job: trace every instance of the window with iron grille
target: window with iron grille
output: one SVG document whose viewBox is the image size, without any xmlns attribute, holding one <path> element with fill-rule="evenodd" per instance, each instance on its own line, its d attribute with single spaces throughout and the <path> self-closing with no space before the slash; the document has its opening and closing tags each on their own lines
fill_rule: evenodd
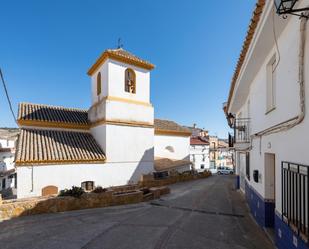
<svg viewBox="0 0 309 249">
<path fill-rule="evenodd" d="M 295 231 L 300 235 L 308 240 L 309 232 L 308 228 L 309 220 L 309 216 L 308 212 L 309 208 L 309 183 L 308 179 L 309 171 L 309 166 L 288 162 L 282 162 L 282 202 L 282 219 Z"/>
<path fill-rule="evenodd" d="M 86 191 L 92 191 L 94 188 L 94 182 L 92 181 L 86 181 L 81 183 L 81 187 Z"/>
</svg>

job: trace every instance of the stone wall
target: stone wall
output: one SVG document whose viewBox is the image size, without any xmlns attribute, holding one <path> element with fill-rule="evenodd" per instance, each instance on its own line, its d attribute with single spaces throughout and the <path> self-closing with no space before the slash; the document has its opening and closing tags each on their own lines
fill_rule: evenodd
<svg viewBox="0 0 309 249">
<path fill-rule="evenodd" d="M 187 181 L 205 178 L 211 176 L 211 172 L 206 172 L 205 170 L 205 172 L 198 174 L 195 175 L 191 174 L 183 174 L 171 176 L 168 177 L 163 179 L 151 179 L 148 177 L 144 177 L 142 178 L 143 180 L 139 182 L 139 185 L 143 187 L 156 187 L 169 185 L 174 183 Z"/>
<path fill-rule="evenodd" d="M 96 208 L 117 205 L 137 203 L 143 201 L 143 192 L 139 190 L 128 193 L 116 194 L 112 191 L 108 191 L 103 193 L 87 193 L 83 194 L 80 198 L 70 197 L 69 196 L 63 197 L 49 197 L 31 198 L 22 200 L 8 201 L 3 201 L 2 205 L 0 205 L 0 221 L 16 217 L 28 215 L 47 213 L 62 212 L 66 211 L 83 209 L 92 208 Z"/>
</svg>

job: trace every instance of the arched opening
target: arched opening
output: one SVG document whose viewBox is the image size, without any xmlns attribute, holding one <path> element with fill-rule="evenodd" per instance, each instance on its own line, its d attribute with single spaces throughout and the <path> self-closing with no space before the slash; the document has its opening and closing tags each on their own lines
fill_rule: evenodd
<svg viewBox="0 0 309 249">
<path fill-rule="evenodd" d="M 100 95 L 101 93 L 101 75 L 100 71 L 97 75 L 97 95 Z"/>
<path fill-rule="evenodd" d="M 131 93 L 136 93 L 136 76 L 134 70 L 133 70 L 129 68 L 128 67 L 125 71 L 125 91 Z"/>
</svg>

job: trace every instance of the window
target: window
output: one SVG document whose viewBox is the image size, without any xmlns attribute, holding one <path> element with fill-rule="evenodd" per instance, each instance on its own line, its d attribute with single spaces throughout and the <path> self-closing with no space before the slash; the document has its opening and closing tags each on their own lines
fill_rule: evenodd
<svg viewBox="0 0 309 249">
<path fill-rule="evenodd" d="M 101 93 L 101 75 L 100 71 L 97 75 L 97 95 L 98 97 Z"/>
<path fill-rule="evenodd" d="M 131 93 L 136 93 L 136 79 L 135 72 L 131 69 L 129 68 L 125 70 L 125 91 Z"/>
<path fill-rule="evenodd" d="M 4 177 L 2 180 L 2 189 L 5 189 L 6 187 L 6 179 Z"/>
<path fill-rule="evenodd" d="M 266 92 L 267 90 L 266 99 L 266 111 L 267 113 L 271 111 L 275 108 L 275 101 L 276 83 L 276 67 L 277 65 L 276 58 L 274 55 L 267 66 L 267 83 Z"/>
<path fill-rule="evenodd" d="M 81 187 L 86 191 L 92 191 L 94 188 L 94 182 L 92 181 L 86 181 L 81 183 Z"/>
<path fill-rule="evenodd" d="M 203 169 L 204 169 L 205 165 L 203 164 L 202 163 L 200 168 Z"/>
</svg>

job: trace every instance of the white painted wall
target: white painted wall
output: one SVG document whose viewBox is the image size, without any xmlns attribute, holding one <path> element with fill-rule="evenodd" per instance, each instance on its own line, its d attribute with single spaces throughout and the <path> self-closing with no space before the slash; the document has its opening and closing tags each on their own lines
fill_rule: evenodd
<svg viewBox="0 0 309 249">
<path fill-rule="evenodd" d="M 190 145 L 190 161 L 193 162 L 194 166 L 194 169 L 200 172 L 205 170 L 209 169 L 210 164 L 209 163 L 209 145 Z"/>
<path fill-rule="evenodd" d="M 275 46 L 273 38 L 269 40 L 264 40 L 264 44 L 271 42 L 273 48 L 263 57 L 263 61 L 260 65 L 251 81 L 245 83 L 250 85 L 248 94 L 244 97 L 238 99 L 243 103 L 239 109 L 237 93 L 233 98 L 230 109 L 238 113 L 250 113 L 251 123 L 251 134 L 253 134 L 298 115 L 300 109 L 299 104 L 298 63 L 299 33 L 300 20 L 296 17 L 292 17 L 284 21 L 280 20 L 280 25 L 284 25 L 282 32 L 277 38 L 280 55 L 280 62 L 276 70 L 276 82 L 277 86 L 275 91 L 276 109 L 266 115 L 266 103 L 267 65 L 274 54 L 279 58 Z M 309 156 L 307 146 L 309 142 L 309 68 L 309 22 L 306 29 L 305 64 L 306 114 L 304 121 L 299 125 L 287 131 L 282 132 L 262 137 L 262 139 L 254 139 L 252 142 L 252 149 L 250 152 L 250 172 L 251 178 L 250 185 L 260 194 L 266 199 L 272 196 L 271 190 L 265 188 L 265 158 L 265 153 L 274 153 L 276 158 L 275 162 L 276 166 L 275 174 L 276 178 L 275 188 L 276 206 L 277 211 L 281 212 L 281 162 L 286 161 L 309 165 Z M 256 183 L 252 180 L 253 170 L 259 170 L 261 177 L 260 182 Z M 249 68 L 243 70 L 241 77 L 246 77 L 246 74 L 250 74 Z M 250 110 L 246 110 L 248 101 L 250 99 Z M 265 27 L 264 35 L 269 32 L 269 28 Z M 254 49 L 260 50 L 264 48 L 258 46 Z M 252 57 L 253 62 L 257 57 Z M 243 168 L 246 164 L 240 164 Z M 264 54 L 261 51 L 260 57 Z M 272 3 L 268 2 L 267 6 Z M 269 38 L 274 36 L 267 36 Z"/>
<path fill-rule="evenodd" d="M 14 148 L 15 144 L 15 138 L 14 140 L 8 139 L 1 139 L 0 137 L 0 148 Z"/>
<path fill-rule="evenodd" d="M 185 159 L 189 160 L 190 148 L 190 136 L 186 137 L 182 136 L 160 135 L 155 134 L 154 139 L 155 157 L 160 157 L 180 160 L 181 159 Z M 172 152 L 167 148 L 168 146 L 172 147 L 174 152 Z"/>
<path fill-rule="evenodd" d="M 152 162 L 139 162 L 125 163 L 120 163 L 90 164 L 52 165 L 48 165 L 29 167 L 17 167 L 18 184 L 17 193 L 17 198 L 21 198 L 35 196 L 40 196 L 42 188 L 49 185 L 53 185 L 58 187 L 59 191 L 66 188 L 70 188 L 73 186 L 81 186 L 81 182 L 86 181 L 94 181 L 96 186 L 108 187 L 112 186 L 123 185 L 129 183 L 137 182 L 140 178 L 140 175 L 147 173 L 152 170 L 153 166 Z"/>
</svg>

